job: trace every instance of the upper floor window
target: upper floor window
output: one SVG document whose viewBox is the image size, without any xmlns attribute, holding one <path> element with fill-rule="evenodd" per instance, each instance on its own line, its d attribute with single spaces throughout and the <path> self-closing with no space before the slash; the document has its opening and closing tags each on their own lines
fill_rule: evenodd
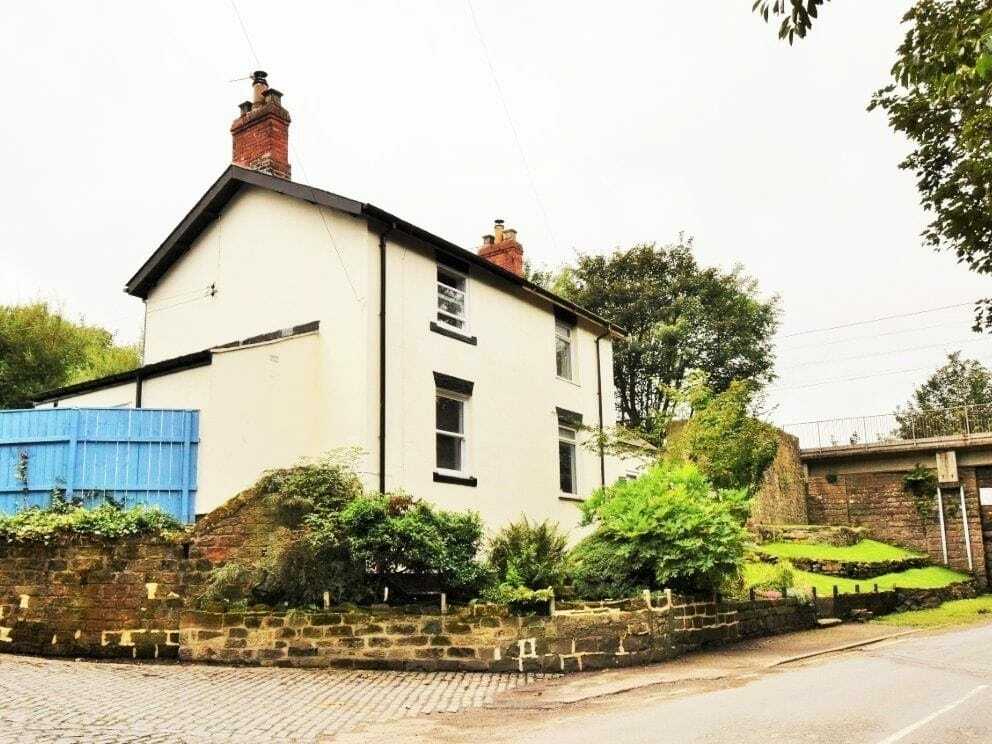
<svg viewBox="0 0 992 744">
<path fill-rule="evenodd" d="M 555 327 L 556 347 L 556 372 L 558 377 L 568 380 L 573 380 L 574 355 L 573 340 L 573 327 L 562 321 L 558 320 Z"/>
<path fill-rule="evenodd" d="M 437 266 L 437 321 L 462 332 L 467 331 L 467 276 L 447 267 Z"/>
</svg>

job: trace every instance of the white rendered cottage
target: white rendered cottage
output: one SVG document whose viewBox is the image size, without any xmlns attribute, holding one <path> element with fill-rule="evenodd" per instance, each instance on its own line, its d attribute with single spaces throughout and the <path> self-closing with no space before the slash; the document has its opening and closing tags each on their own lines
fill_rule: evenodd
<svg viewBox="0 0 992 744">
<path fill-rule="evenodd" d="M 476 509 L 492 528 L 525 514 L 534 519 L 553 518 L 569 529 L 578 523 L 576 501 L 623 475 L 628 465 L 581 444 L 589 435 L 582 427 L 610 427 L 615 423 L 612 342 L 623 330 L 523 278 L 523 252 L 514 232 L 498 221 L 477 255 L 373 206 L 291 181 L 288 154 L 289 115 L 261 71 L 254 74 L 254 100 L 241 104 L 241 115 L 232 126 L 234 160 L 127 284 L 126 291 L 145 302 L 144 366 L 135 371 L 52 391 L 38 405 L 200 409 L 197 513 L 208 512 L 255 481 L 261 472 L 348 445 L 366 452 L 358 467 L 370 489 L 401 489 L 449 509 Z"/>
</svg>

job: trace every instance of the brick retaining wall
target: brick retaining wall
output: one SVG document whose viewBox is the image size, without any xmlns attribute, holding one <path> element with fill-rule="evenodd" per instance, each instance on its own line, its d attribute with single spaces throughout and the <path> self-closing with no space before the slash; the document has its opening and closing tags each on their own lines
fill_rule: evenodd
<svg viewBox="0 0 992 744">
<path fill-rule="evenodd" d="M 416 670 L 531 671 L 566 672 L 645 664 L 673 658 L 693 650 L 749 638 L 815 627 L 814 606 L 794 598 L 748 602 L 695 601 L 675 598 L 672 604 L 653 606 L 643 599 L 609 603 L 566 603 L 550 617 L 513 615 L 506 608 L 479 604 L 453 610 L 448 614 L 431 614 L 403 608 L 337 609 L 315 612 L 183 613 L 180 655 L 185 660 L 299 667 L 348 667 Z"/>
<path fill-rule="evenodd" d="M 830 473 L 826 466 L 819 466 L 808 480 L 810 521 L 818 523 L 864 527 L 874 539 L 899 545 L 927 555 L 938 565 L 944 561 L 939 527 L 936 520 L 925 522 L 919 516 L 911 495 L 904 489 L 903 478 L 907 471 Z M 958 467 L 960 481 L 964 488 L 971 544 L 970 549 L 974 577 L 982 587 L 987 583 L 983 530 L 975 467 Z M 957 487 L 945 490 L 944 506 L 948 560 L 951 569 L 968 572 L 968 553 Z"/>
</svg>

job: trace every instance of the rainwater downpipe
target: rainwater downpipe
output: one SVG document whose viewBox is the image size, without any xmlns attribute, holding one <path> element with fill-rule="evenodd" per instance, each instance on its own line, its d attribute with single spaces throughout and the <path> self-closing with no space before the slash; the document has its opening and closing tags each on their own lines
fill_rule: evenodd
<svg viewBox="0 0 992 744">
<path fill-rule="evenodd" d="M 605 463 L 604 444 L 603 440 L 604 434 L 604 424 L 601 359 L 600 343 L 602 339 L 609 335 L 609 328 L 604 332 L 595 338 L 596 353 L 597 377 L 598 418 L 599 434 L 599 441 L 598 445 L 600 465 L 601 487 L 605 488 L 606 484 L 605 473 Z"/>
<path fill-rule="evenodd" d="M 387 281 L 386 248 L 388 234 L 394 229 L 395 224 L 388 227 L 379 235 L 380 287 L 380 304 L 379 313 L 380 317 L 379 342 L 379 472 L 379 493 L 386 493 L 386 389 L 387 377 L 386 373 L 387 307 L 386 297 Z"/>
</svg>

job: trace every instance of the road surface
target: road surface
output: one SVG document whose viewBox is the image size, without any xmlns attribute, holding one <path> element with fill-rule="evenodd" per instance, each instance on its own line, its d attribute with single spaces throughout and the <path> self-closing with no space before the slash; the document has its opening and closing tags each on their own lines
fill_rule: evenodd
<svg viewBox="0 0 992 744">
<path fill-rule="evenodd" d="M 614 695 L 601 696 L 571 705 L 535 706 L 527 690 L 505 696 L 501 708 L 468 711 L 448 716 L 412 719 L 402 726 L 386 725 L 334 738 L 333 742 L 546 742 L 582 744 L 647 743 L 767 744 L 773 742 L 824 744 L 926 744 L 992 742 L 992 624 L 952 632 L 905 636 L 858 649 L 765 669 L 744 667 L 726 676 L 700 674 L 701 679 L 658 684 Z"/>
</svg>

